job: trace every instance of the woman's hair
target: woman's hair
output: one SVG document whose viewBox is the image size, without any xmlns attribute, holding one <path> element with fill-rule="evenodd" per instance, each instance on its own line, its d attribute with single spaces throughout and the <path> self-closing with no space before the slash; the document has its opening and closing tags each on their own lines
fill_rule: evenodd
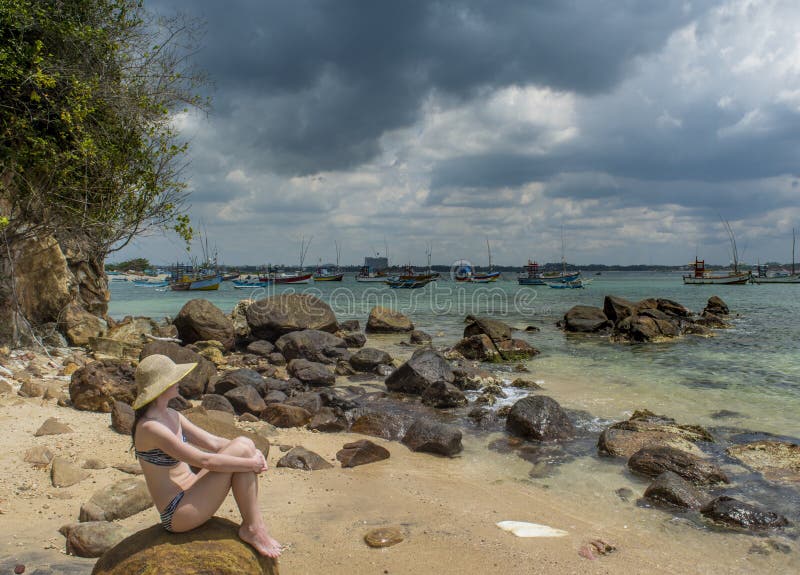
<svg viewBox="0 0 800 575">
<path fill-rule="evenodd" d="M 135 449 L 135 436 L 137 428 L 139 422 L 144 416 L 147 410 L 151 405 L 147 404 L 134 411 L 135 415 L 131 430 L 132 444 L 130 449 Z"/>
</svg>

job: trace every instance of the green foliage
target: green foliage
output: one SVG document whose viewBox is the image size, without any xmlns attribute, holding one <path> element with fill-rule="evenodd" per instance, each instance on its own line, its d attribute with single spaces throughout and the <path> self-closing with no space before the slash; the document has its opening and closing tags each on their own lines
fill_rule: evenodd
<svg viewBox="0 0 800 575">
<path fill-rule="evenodd" d="M 122 271 L 133 270 L 139 272 L 143 272 L 146 270 L 151 269 L 151 265 L 148 259 L 144 258 L 137 258 L 117 263 L 106 264 L 105 268 L 110 271 Z"/>
<path fill-rule="evenodd" d="M 51 233 L 85 238 L 99 257 L 123 246 L 136 236 L 154 228 L 173 229 L 188 241 L 192 230 L 183 212 L 186 196 L 181 174 L 187 144 L 178 140 L 171 112 L 203 103 L 195 93 L 203 78 L 188 68 L 186 56 L 195 24 L 181 19 L 154 20 L 137 0 L 0 0 L 0 207 L 7 214 L 9 233 Z"/>
</svg>

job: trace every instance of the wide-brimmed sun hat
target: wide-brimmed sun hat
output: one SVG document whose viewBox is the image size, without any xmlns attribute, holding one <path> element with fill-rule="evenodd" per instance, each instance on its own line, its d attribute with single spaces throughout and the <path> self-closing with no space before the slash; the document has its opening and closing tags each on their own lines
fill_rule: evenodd
<svg viewBox="0 0 800 575">
<path fill-rule="evenodd" d="M 136 410 L 154 400 L 170 387 L 181 380 L 195 367 L 197 363 L 176 364 L 167 356 L 155 354 L 145 357 L 140 363 L 134 374 L 138 392 L 132 407 Z"/>
</svg>

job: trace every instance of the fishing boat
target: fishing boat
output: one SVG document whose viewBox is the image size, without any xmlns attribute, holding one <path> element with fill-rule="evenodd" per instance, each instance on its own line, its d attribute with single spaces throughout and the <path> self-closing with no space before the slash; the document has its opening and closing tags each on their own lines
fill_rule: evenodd
<svg viewBox="0 0 800 575">
<path fill-rule="evenodd" d="M 378 283 L 385 283 L 389 276 L 382 270 L 376 271 L 367 266 L 362 266 L 355 277 L 357 282 Z"/>
<path fill-rule="evenodd" d="M 152 281 L 150 280 L 133 280 L 133 285 L 137 287 L 165 287 L 169 285 L 169 281 L 165 280 Z"/>
<path fill-rule="evenodd" d="M 497 281 L 501 277 L 501 272 L 497 271 L 493 271 L 492 259 L 490 245 L 488 237 L 486 239 L 489 267 L 488 272 L 478 273 L 473 273 L 470 279 L 471 283 L 489 283 Z"/>
<path fill-rule="evenodd" d="M 539 268 L 539 264 L 535 261 L 529 259 L 526 266 L 524 266 L 524 271 L 518 274 L 518 281 L 519 285 L 546 285 Z"/>
<path fill-rule="evenodd" d="M 343 280 L 344 274 L 339 272 L 340 250 L 338 243 L 335 240 L 336 256 L 336 264 L 335 268 L 331 270 L 326 267 L 321 265 L 321 258 L 320 260 L 320 264 L 313 275 L 313 280 L 316 282 L 340 282 Z"/>
<path fill-rule="evenodd" d="M 235 289 L 244 289 L 263 288 L 265 284 L 259 281 L 237 280 L 233 280 L 231 283 Z"/>
<path fill-rule="evenodd" d="M 435 279 L 422 279 L 424 280 L 409 279 L 391 278 L 385 280 L 386 285 L 394 289 L 414 289 L 421 288 L 431 283 Z"/>
<path fill-rule="evenodd" d="M 750 282 L 752 274 L 748 271 L 739 272 L 739 266 L 738 251 L 734 233 L 728 221 L 721 218 L 725 230 L 728 236 L 731 249 L 731 254 L 733 258 L 732 270 L 727 273 L 715 275 L 705 269 L 705 264 L 704 260 L 699 260 L 696 255 L 693 265 L 693 273 L 682 276 L 684 285 L 741 285 Z"/>
<path fill-rule="evenodd" d="M 683 276 L 683 284 L 692 285 L 739 285 L 748 283 L 751 277 L 751 271 L 739 272 L 735 269 L 730 273 L 715 275 L 705 269 L 705 265 L 704 260 L 695 259 L 693 265 L 693 274 Z"/>
<path fill-rule="evenodd" d="M 561 227 L 561 271 L 545 272 L 540 275 L 540 277 L 546 284 L 557 283 L 568 283 L 581 279 L 581 271 L 567 271 L 567 268 L 565 256 L 565 240 L 563 226 Z"/>
<path fill-rule="evenodd" d="M 301 271 L 291 273 L 274 270 L 270 270 L 265 274 L 259 277 L 260 286 L 268 285 L 299 284 L 307 284 L 311 281 L 313 274 L 311 273 L 304 273 Z"/>
<path fill-rule="evenodd" d="M 218 290 L 223 277 L 215 273 L 210 274 L 194 273 L 190 272 L 175 276 L 176 279 L 168 284 L 172 291 L 209 291 Z"/>
<path fill-rule="evenodd" d="M 795 273 L 795 231 L 793 227 L 792 234 L 793 238 L 792 247 L 792 256 L 791 271 L 780 270 L 776 272 L 770 273 L 767 266 L 757 265 L 756 275 L 752 277 L 753 283 L 760 284 L 787 283 L 796 284 L 800 284 L 800 273 Z"/>
<path fill-rule="evenodd" d="M 548 287 L 555 289 L 583 289 L 588 282 L 579 278 L 574 280 L 564 282 L 548 283 Z"/>
</svg>

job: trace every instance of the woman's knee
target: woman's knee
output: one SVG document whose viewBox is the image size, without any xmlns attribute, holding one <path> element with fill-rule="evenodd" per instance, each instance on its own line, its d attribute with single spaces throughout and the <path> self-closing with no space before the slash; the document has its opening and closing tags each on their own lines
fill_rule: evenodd
<svg viewBox="0 0 800 575">
<path fill-rule="evenodd" d="M 247 457 L 254 455 L 256 449 L 254 442 L 250 439 L 243 436 L 239 436 L 232 440 L 230 446 L 231 447 L 235 448 L 238 453 L 242 456 Z"/>
</svg>

